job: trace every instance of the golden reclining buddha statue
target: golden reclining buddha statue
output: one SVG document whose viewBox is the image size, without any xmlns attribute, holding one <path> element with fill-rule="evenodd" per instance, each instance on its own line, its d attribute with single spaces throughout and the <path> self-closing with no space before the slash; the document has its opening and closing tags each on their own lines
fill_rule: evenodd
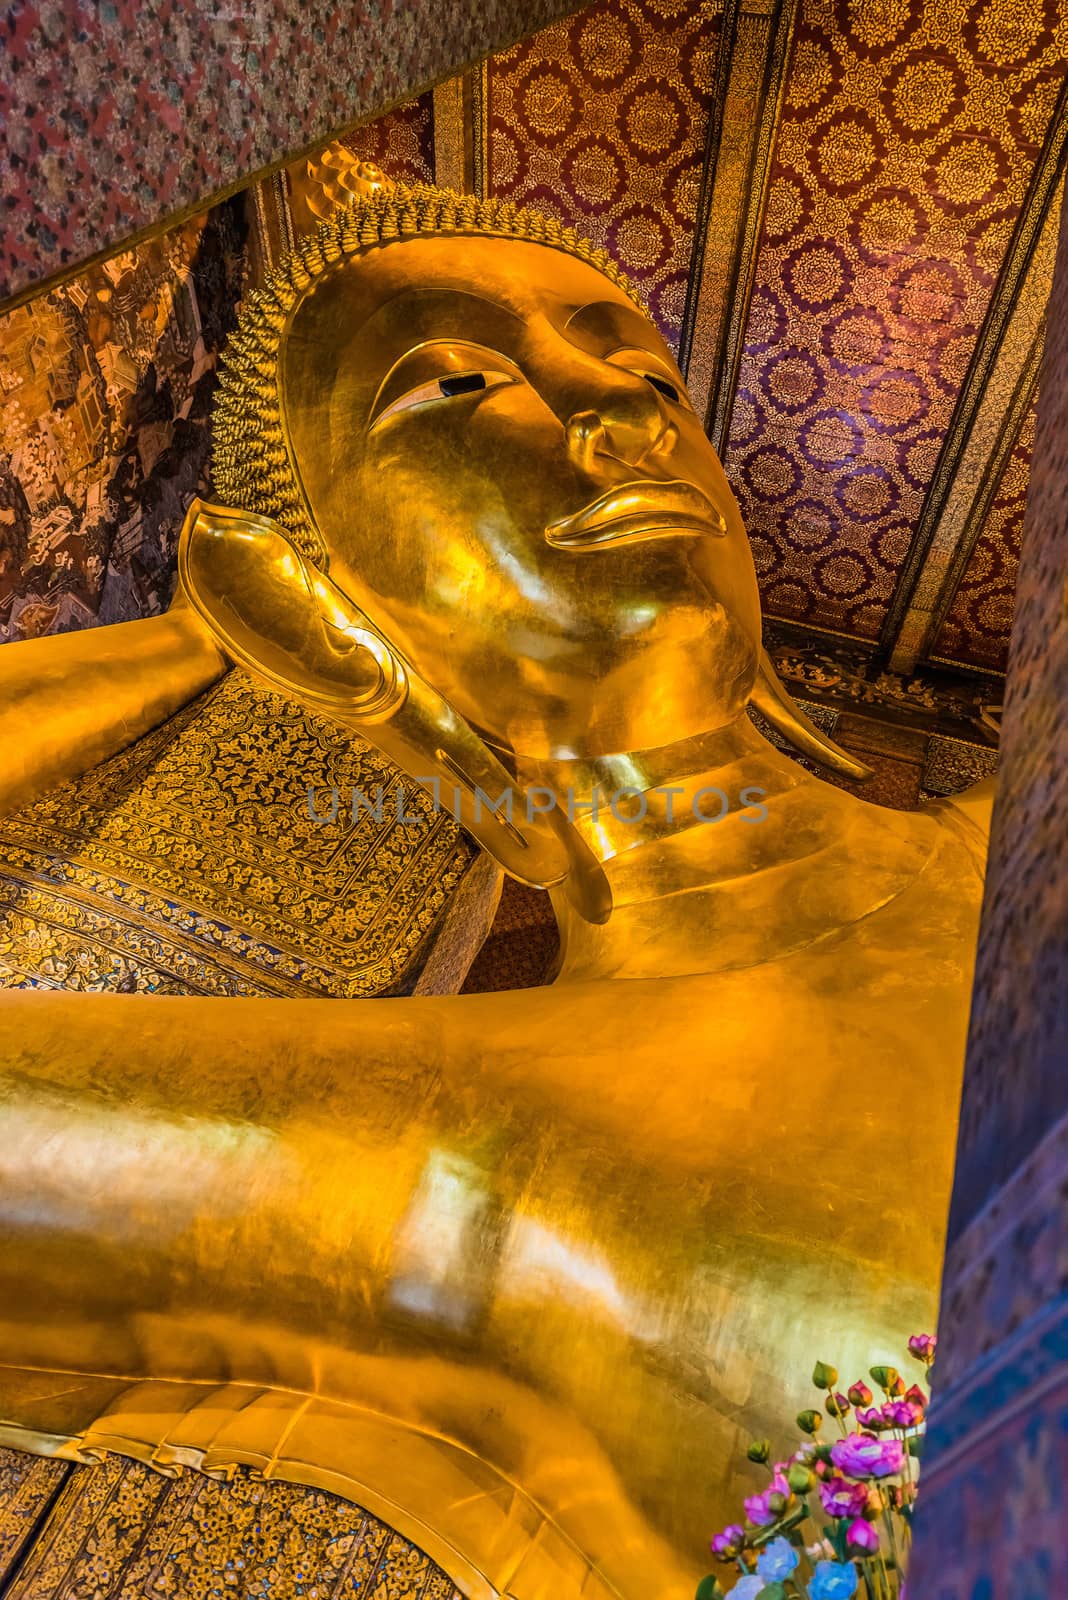
<svg viewBox="0 0 1068 1600">
<path fill-rule="evenodd" d="M 166 719 L 234 663 L 306 711 L 368 741 L 455 813 L 504 869 L 551 892 L 561 931 L 559 970 L 548 988 L 377 999 L 230 998 L 19 992 L 4 996 L 4 1131 L 0 1146 L 0 1441 L 87 1461 L 111 1449 L 155 1464 L 223 1471 L 237 1463 L 352 1497 L 423 1547 L 470 1596 L 691 1600 L 711 1530 L 752 1484 L 737 1466 L 750 1436 L 788 1434 L 814 1354 L 861 1367 L 889 1359 L 935 1312 L 985 850 L 983 797 L 892 813 L 814 776 L 764 738 L 746 712 L 752 701 L 799 747 L 845 773 L 859 771 L 792 708 L 762 653 L 756 576 L 740 514 L 670 353 L 613 262 L 542 216 L 374 176 L 247 301 L 228 355 L 216 419 L 213 504 L 193 504 L 180 544 L 180 593 L 167 616 L 4 650 L 9 808 L 71 778 Z"/>
</svg>

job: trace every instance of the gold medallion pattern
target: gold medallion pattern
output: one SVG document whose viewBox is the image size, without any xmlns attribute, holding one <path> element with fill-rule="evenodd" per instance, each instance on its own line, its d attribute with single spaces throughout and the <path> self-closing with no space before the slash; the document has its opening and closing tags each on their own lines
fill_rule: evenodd
<svg viewBox="0 0 1068 1600">
<path fill-rule="evenodd" d="M 950 610 L 937 636 L 932 654 L 935 660 L 966 660 L 978 667 L 996 671 L 1005 670 L 1035 429 L 1036 411 L 1033 401 L 1002 474 L 974 549 L 957 588 Z"/>
<path fill-rule="evenodd" d="M 983 321 L 1047 132 L 1068 54 L 1068 18 L 1045 0 L 802 0 L 774 156 L 725 465 L 746 517 L 768 613 L 855 636 L 877 638 L 918 525 Z M 977 630 L 966 648 L 963 632 L 944 635 L 975 655 L 988 623 L 1006 639 L 1012 588 L 971 614 Z"/>
<path fill-rule="evenodd" d="M 695 227 L 704 140 L 720 22 L 717 10 L 694 0 L 603 0 L 491 59 L 489 70 L 491 192 L 499 198 L 534 206 L 606 248 L 633 281 L 672 349 L 678 348 Z"/>
</svg>

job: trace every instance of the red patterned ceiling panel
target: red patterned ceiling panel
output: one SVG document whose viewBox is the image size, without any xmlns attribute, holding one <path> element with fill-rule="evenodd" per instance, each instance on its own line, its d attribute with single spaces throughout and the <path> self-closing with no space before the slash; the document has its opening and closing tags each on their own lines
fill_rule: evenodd
<svg viewBox="0 0 1068 1600">
<path fill-rule="evenodd" d="M 1008 462 L 932 653 L 935 659 L 963 662 L 1001 672 L 1005 670 L 1030 469 L 1035 426 L 1035 408 L 1033 403 Z"/>
<path fill-rule="evenodd" d="M 568 21 L 555 24 L 491 61 L 489 75 L 490 185 L 492 194 L 539 207 L 609 249 L 639 287 L 668 342 L 677 349 L 691 258 L 705 133 L 720 20 L 706 0 L 601 0 Z"/>
<path fill-rule="evenodd" d="M 1054 0 L 802 0 L 774 159 L 726 463 L 749 526 L 768 612 L 863 637 L 877 636 L 925 496 L 1013 225 L 1042 144 L 1063 78 L 1068 19 Z"/>
<path fill-rule="evenodd" d="M 427 93 L 358 128 L 345 136 L 343 143 L 361 158 L 376 163 L 395 180 L 433 182 L 434 172 L 432 94 Z"/>
</svg>

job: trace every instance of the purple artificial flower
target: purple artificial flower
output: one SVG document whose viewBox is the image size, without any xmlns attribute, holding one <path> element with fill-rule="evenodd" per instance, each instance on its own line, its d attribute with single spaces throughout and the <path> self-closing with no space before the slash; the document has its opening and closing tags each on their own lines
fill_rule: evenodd
<svg viewBox="0 0 1068 1600">
<path fill-rule="evenodd" d="M 887 1426 L 882 1407 L 873 1407 L 862 1410 L 858 1409 L 856 1413 L 856 1420 L 862 1428 L 874 1431 L 881 1431 Z"/>
<path fill-rule="evenodd" d="M 831 1462 L 842 1472 L 854 1478 L 884 1478 L 900 1473 L 904 1467 L 904 1448 L 901 1441 L 894 1439 L 880 1440 L 861 1434 L 854 1434 L 835 1442 L 831 1448 Z"/>
<path fill-rule="evenodd" d="M 851 1523 L 846 1533 L 846 1544 L 850 1553 L 866 1556 L 875 1554 L 879 1548 L 879 1536 L 874 1527 L 863 1518 L 858 1518 Z"/>
<path fill-rule="evenodd" d="M 710 1544 L 712 1554 L 719 1560 L 730 1561 L 736 1558 L 745 1545 L 745 1533 L 741 1525 L 731 1524 L 713 1537 Z"/>
<path fill-rule="evenodd" d="M 777 1519 L 777 1513 L 771 1509 L 768 1503 L 770 1491 L 745 1498 L 743 1503 L 748 1520 L 756 1527 L 766 1527 L 772 1525 Z"/>
<path fill-rule="evenodd" d="M 745 1509 L 751 1523 L 758 1527 L 767 1527 L 774 1523 L 785 1508 L 791 1496 L 790 1484 L 776 1467 L 770 1488 L 763 1493 L 744 1499 Z"/>
<path fill-rule="evenodd" d="M 824 1509 L 829 1516 L 836 1518 L 854 1518 L 859 1517 L 867 1504 L 868 1490 L 864 1484 L 850 1482 L 843 1477 L 835 1477 L 819 1485 L 819 1493 Z"/>
</svg>

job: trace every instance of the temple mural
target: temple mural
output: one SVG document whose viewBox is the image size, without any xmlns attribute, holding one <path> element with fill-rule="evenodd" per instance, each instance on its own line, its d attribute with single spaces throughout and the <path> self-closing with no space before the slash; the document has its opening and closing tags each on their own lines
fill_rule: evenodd
<svg viewBox="0 0 1068 1600">
<path fill-rule="evenodd" d="M 20 639 L 152 614 L 170 603 L 176 533 L 186 506 L 204 479 L 215 360 L 229 327 L 240 291 L 243 229 L 238 206 L 230 204 L 109 259 L 80 277 L 0 318 L 0 640 Z"/>
</svg>

